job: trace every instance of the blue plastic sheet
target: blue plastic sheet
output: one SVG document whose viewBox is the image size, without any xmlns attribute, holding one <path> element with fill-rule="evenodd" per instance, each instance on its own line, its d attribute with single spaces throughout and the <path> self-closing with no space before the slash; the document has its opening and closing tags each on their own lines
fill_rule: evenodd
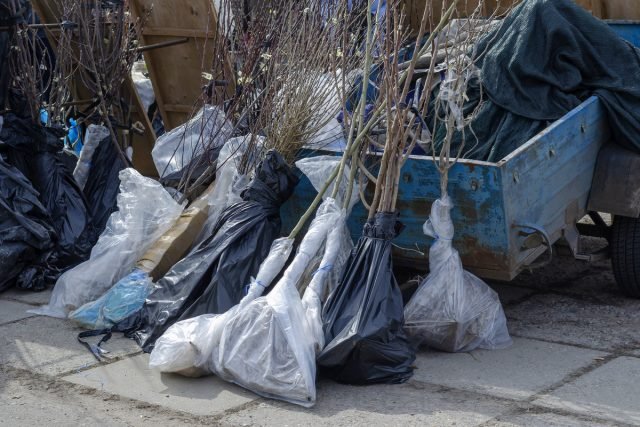
<svg viewBox="0 0 640 427">
<path fill-rule="evenodd" d="M 86 304 L 74 311 L 70 313 L 69 318 L 77 323 L 81 326 L 88 329 L 101 329 L 110 328 L 120 321 L 128 317 L 141 309 L 148 294 L 151 288 L 152 283 L 148 274 L 138 269 L 134 269 L 131 273 L 119 281 L 108 291 L 103 296 L 92 302 Z"/>
</svg>

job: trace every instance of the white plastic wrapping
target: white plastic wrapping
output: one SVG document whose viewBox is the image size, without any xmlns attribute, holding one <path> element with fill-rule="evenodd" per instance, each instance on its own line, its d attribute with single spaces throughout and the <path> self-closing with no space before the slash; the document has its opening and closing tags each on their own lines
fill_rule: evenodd
<svg viewBox="0 0 640 427">
<path fill-rule="evenodd" d="M 342 124 L 336 118 L 342 107 L 336 86 L 336 79 L 342 79 L 340 71 L 336 77 L 330 74 L 326 74 L 319 79 L 314 96 L 323 98 L 322 107 L 316 111 L 310 121 L 309 126 L 315 128 L 319 128 L 310 138 L 307 142 L 306 146 L 313 149 L 328 149 L 343 150 L 346 145 Z"/>
<path fill-rule="evenodd" d="M 109 130 L 105 126 L 92 124 L 88 126 L 85 136 L 84 143 L 77 163 L 73 173 L 73 177 L 81 189 L 84 189 L 89 176 L 93 156 L 96 149 L 99 145 L 101 141 L 110 136 Z"/>
<path fill-rule="evenodd" d="M 344 252 L 344 230 L 346 226 L 346 213 L 343 209 L 342 212 L 335 212 L 335 222 L 331 229 L 329 230 L 321 260 L 318 268 L 313 274 L 311 280 L 306 288 L 302 299 L 302 303 L 305 308 L 310 333 L 313 339 L 316 355 L 323 349 L 325 344 L 322 319 L 322 303 L 325 299 L 327 294 L 327 290 L 335 276 L 333 275 L 334 271 L 341 270 L 344 265 L 344 261 L 339 258 Z"/>
<path fill-rule="evenodd" d="M 507 329 L 506 318 L 497 294 L 480 279 L 468 272 L 464 271 L 458 252 L 452 246 L 454 229 L 450 214 L 452 204 L 448 195 L 434 202 L 429 220 L 425 224 L 423 229 L 426 234 L 436 239 L 430 249 L 429 256 L 430 273 L 417 290 L 405 308 L 405 328 L 411 336 L 433 348 L 450 352 L 467 352 L 477 348 L 490 349 L 498 349 L 508 347 L 512 342 Z"/>
<path fill-rule="evenodd" d="M 38 308 L 35 313 L 58 317 L 67 317 L 68 312 L 98 298 L 120 279 L 130 272 L 138 260 L 158 238 L 162 236 L 176 221 L 183 209 L 158 182 L 144 177 L 131 168 L 120 171 L 120 192 L 117 198 L 118 211 L 111 214 L 105 230 L 92 250 L 90 259 L 63 274 L 58 280 L 52 294 L 49 305 Z"/>
<path fill-rule="evenodd" d="M 155 102 L 155 94 L 151 80 L 144 74 L 147 70 L 144 60 L 134 62 L 132 69 L 131 75 L 136 91 L 144 107 L 144 114 L 147 114 L 151 105 Z"/>
<path fill-rule="evenodd" d="M 180 170 L 189 165 L 192 159 L 203 153 L 205 149 L 222 146 L 232 134 L 233 127 L 223 110 L 218 107 L 207 104 L 189 121 L 163 135 L 157 140 L 152 152 L 154 163 L 159 174 L 163 177 Z"/>
<path fill-rule="evenodd" d="M 336 225 L 336 229 L 339 229 L 340 239 L 340 243 L 336 257 L 325 287 L 324 295 L 322 295 L 322 302 L 326 299 L 327 295 L 333 291 L 337 285 L 345 265 L 354 246 L 351 235 L 346 223 L 346 219 L 349 215 L 352 209 L 359 200 L 359 191 L 357 183 L 354 184 L 348 206 L 343 206 L 346 210 L 344 218 L 340 225 Z M 302 159 L 296 162 L 296 166 L 305 174 L 316 191 L 320 191 L 327 179 L 339 165 L 342 157 L 334 156 L 317 156 Z M 350 168 L 345 166 L 342 179 L 340 180 L 339 189 L 336 202 L 341 206 L 340 201 L 343 201 L 346 196 L 349 183 L 350 173 Z M 321 260 L 319 257 L 311 263 L 307 272 L 309 274 L 317 270 Z M 330 186 L 328 191 L 325 197 L 332 193 L 333 187 Z M 301 290 L 304 291 L 306 283 L 302 283 Z"/>
<path fill-rule="evenodd" d="M 250 134 L 240 137 L 232 138 L 227 141 L 220 151 L 216 165 L 216 177 L 214 189 L 206 200 L 210 207 L 208 217 L 202 231 L 195 241 L 196 245 L 207 239 L 211 234 L 214 227 L 223 210 L 228 206 L 242 200 L 240 196 L 241 191 L 249 182 L 249 177 L 241 174 L 238 170 L 238 166 L 241 159 L 251 143 L 253 138 L 258 138 L 252 142 L 261 145 L 265 137 L 255 136 Z"/>
<path fill-rule="evenodd" d="M 211 372 L 223 379 L 237 384 L 263 396 L 283 400 L 308 407 L 313 405 L 316 399 L 315 382 L 316 371 L 315 356 L 319 345 L 316 324 L 312 328 L 307 308 L 315 309 L 314 322 L 319 320 L 319 302 L 309 290 L 308 305 L 303 304 L 297 286 L 308 264 L 321 250 L 328 235 L 344 215 L 333 199 L 327 199 L 323 203 L 299 247 L 295 257 L 279 281 L 267 296 L 253 298 L 262 293 L 263 287 L 268 285 L 261 276 L 265 275 L 270 282 L 280 270 L 291 251 L 273 250 L 262 265 L 259 276 L 252 284 L 248 295 L 238 305 L 222 315 L 214 316 L 207 315 L 174 324 L 157 342 L 151 355 L 150 366 L 159 368 L 164 372 Z M 311 288 L 316 294 L 321 293 L 324 275 L 318 275 L 317 284 Z M 270 267 L 268 273 L 262 270 L 266 266 Z M 284 239 L 290 245 L 293 241 Z"/>
<path fill-rule="evenodd" d="M 332 156 L 317 156 L 300 159 L 296 162 L 296 166 L 310 181 L 316 191 L 320 191 L 329 177 L 339 165 L 342 157 Z M 343 177 L 339 181 L 339 189 L 336 200 L 340 203 L 345 199 L 349 183 L 350 168 L 346 165 L 343 170 Z M 348 206 L 344 206 L 349 212 L 359 199 L 358 185 L 355 182 L 353 188 Z M 327 196 L 332 192 L 334 186 L 330 186 Z"/>
<path fill-rule="evenodd" d="M 219 345 L 220 334 L 228 319 L 236 313 L 239 308 L 261 296 L 263 292 L 271 283 L 284 266 L 291 253 L 294 241 L 285 237 L 274 241 L 269 254 L 261 265 L 257 275 L 249 285 L 248 293 L 237 306 L 222 314 L 204 315 L 178 322 L 171 326 L 156 342 L 150 357 L 149 366 L 162 372 L 178 373 L 187 376 L 200 376 L 212 373 L 209 368 L 209 358 L 214 346 Z"/>
<path fill-rule="evenodd" d="M 310 261 L 317 255 L 341 213 L 333 199 L 327 199 L 323 203 L 299 247 L 295 257 L 279 281 L 267 296 L 250 301 L 226 322 L 220 338 L 220 344 L 211 350 L 210 370 L 223 379 L 237 384 L 263 396 L 282 400 L 308 407 L 313 406 L 316 399 L 315 379 L 316 375 L 316 352 L 317 344 L 303 304 L 296 286 Z"/>
</svg>

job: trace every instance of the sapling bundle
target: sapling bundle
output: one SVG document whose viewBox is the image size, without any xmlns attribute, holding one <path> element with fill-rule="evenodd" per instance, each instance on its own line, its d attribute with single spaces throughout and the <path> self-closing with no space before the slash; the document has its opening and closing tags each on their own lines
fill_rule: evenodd
<svg viewBox="0 0 640 427">
<path fill-rule="evenodd" d="M 225 100 L 224 109 L 235 134 L 264 136 L 264 140 L 253 137 L 248 140 L 249 146 L 240 161 L 238 169 L 241 175 L 249 175 L 259 159 L 268 151 L 273 149 L 279 152 L 289 164 L 293 163 L 302 147 L 313 142 L 316 147 L 324 143 L 323 137 L 329 130 L 332 135 L 342 135 L 341 128 L 335 119 L 342 107 L 340 100 L 349 86 L 352 73 L 359 68 L 360 57 L 347 53 L 354 52 L 359 40 L 352 30 L 364 15 L 359 1 L 354 2 L 338 1 L 330 7 L 316 0 L 253 2 L 246 16 L 237 14 L 244 9 L 235 4 L 232 25 L 223 26 L 223 38 L 233 50 L 228 55 L 235 70 L 235 96 Z M 193 185 L 182 181 L 179 188 L 187 194 L 197 191 L 196 185 L 211 180 L 216 168 L 211 165 L 203 169 Z M 226 15 L 230 6 L 229 0 L 221 2 L 219 9 Z M 206 72 L 213 80 L 219 73 L 215 69 Z M 193 175 L 195 164 L 189 167 L 189 174 Z"/>
<path fill-rule="evenodd" d="M 370 172 L 354 153 L 354 158 L 363 173 L 376 187 L 372 199 L 363 201 L 369 210 L 369 220 L 365 225 L 363 235 L 353 252 L 337 288 L 330 296 L 323 310 L 324 332 L 327 345 L 317 358 L 322 373 L 342 382 L 360 384 L 384 382 L 397 383 L 406 381 L 412 374 L 412 364 L 415 354 L 403 328 L 402 298 L 392 271 L 391 241 L 401 229 L 396 210 L 401 169 L 417 143 L 429 147 L 430 135 L 422 119 L 430 100 L 437 74 L 433 57 L 427 69 L 417 70 L 418 61 L 429 53 L 456 10 L 455 2 L 447 9 L 437 24 L 432 22 L 430 4 L 425 8 L 420 30 L 413 42 L 412 60 L 400 65 L 399 53 L 407 40 L 402 29 L 403 18 L 398 2 L 388 2 L 380 38 L 376 49 L 381 50 L 380 95 L 373 107 L 370 120 L 365 121 L 365 96 L 364 92 L 354 116 L 360 119 L 355 134 L 366 138 L 370 145 L 383 150 L 377 176 Z M 382 145 L 365 134 L 375 126 L 386 127 L 385 141 Z M 426 26 L 434 29 L 424 41 Z M 377 32 L 369 26 L 369 34 Z"/>
<path fill-rule="evenodd" d="M 9 62 L 10 84 L 22 100 L 11 99 L 16 104 L 23 104 L 12 106 L 14 110 L 27 110 L 23 112 L 17 111 L 19 115 L 29 116 L 36 127 L 42 125 L 41 112 L 46 104 L 47 96 L 51 88 L 54 61 L 49 52 L 46 45 L 38 34 L 38 30 L 32 27 L 36 20 L 32 22 L 24 22 L 16 24 L 9 53 Z M 17 18 L 23 11 L 23 4 L 18 0 L 8 0 L 7 5 L 9 15 Z"/>
<path fill-rule="evenodd" d="M 452 139 L 455 132 L 463 131 L 466 125 L 473 120 L 475 111 L 465 115 L 464 110 L 467 89 L 472 78 L 477 78 L 478 71 L 474 63 L 479 53 L 474 47 L 476 38 L 488 29 L 485 22 L 475 19 L 482 5 L 482 0 L 477 9 L 468 21 L 459 22 L 466 31 L 476 37 L 454 38 L 456 42 L 451 45 L 445 41 L 443 63 L 439 68 L 444 76 L 435 98 L 433 116 L 436 122 L 433 127 L 442 126 L 446 133 L 438 152 L 433 145 L 433 159 L 440 173 L 441 197 L 433 203 L 430 217 L 423 227 L 424 233 L 436 240 L 430 248 L 429 257 L 430 273 L 418 288 L 405 308 L 405 326 L 410 335 L 418 341 L 434 348 L 450 352 L 469 351 L 479 348 L 494 349 L 507 347 L 511 342 L 506 325 L 506 319 L 497 294 L 478 278 L 464 270 L 458 253 L 453 247 L 454 228 L 450 214 L 453 204 L 447 192 L 449 171 L 463 152 L 464 144 L 452 152 Z M 442 34 L 446 38 L 450 26 Z M 437 59 L 433 56 L 432 65 Z"/>
<path fill-rule="evenodd" d="M 174 322 L 207 313 L 223 313 L 238 303 L 243 297 L 244 286 L 256 272 L 269 251 L 272 242 L 279 236 L 281 224 L 279 208 L 290 196 L 298 180 L 291 169 L 277 152 L 271 150 L 259 164 L 252 179 L 241 192 L 241 201 L 231 205 L 221 213 L 210 236 L 186 257 L 172 267 L 170 271 L 155 284 L 140 312 L 140 321 L 134 337 L 147 352 L 152 349 L 156 339 Z"/>
<path fill-rule="evenodd" d="M 273 13 L 279 13 L 288 20 L 276 35 L 269 34 L 268 53 L 261 55 L 265 67 L 258 67 L 257 74 L 242 77 L 242 84 L 255 85 L 258 109 L 255 123 L 249 121 L 249 130 L 262 133 L 265 137 L 247 136 L 244 151 L 238 162 L 234 177 L 226 182 L 232 192 L 241 190 L 242 201 L 227 206 L 216 220 L 210 232 L 192 253 L 176 265 L 155 287 L 142 310 L 141 324 L 136 336 L 145 349 L 151 349 L 156 338 L 174 322 L 207 313 L 223 313 L 240 301 L 248 278 L 256 273 L 272 242 L 280 232 L 279 206 L 288 198 L 296 181 L 292 176 L 288 166 L 304 143 L 308 129 L 315 129 L 314 109 L 321 109 L 326 89 L 337 86 L 337 78 L 313 77 L 322 73 L 336 73 L 339 66 L 344 68 L 353 67 L 356 59 L 346 61 L 338 53 L 345 43 L 354 43 L 353 38 L 341 35 L 350 26 L 342 26 L 352 18 L 346 2 L 326 24 L 323 20 L 317 1 L 301 2 L 279 2 Z M 216 184 L 215 194 L 227 191 Z M 269 165 L 271 169 L 266 173 L 261 168 Z M 246 188 L 239 183 L 252 181 Z"/>
<path fill-rule="evenodd" d="M 412 365 L 415 355 L 402 328 L 402 297 L 393 274 L 391 256 L 391 241 L 400 230 L 395 211 L 396 183 L 403 159 L 406 144 L 411 144 L 404 131 L 404 117 L 397 100 L 408 92 L 410 79 L 401 80 L 397 62 L 397 54 L 406 40 L 400 25 L 402 18 L 399 8 L 399 2 L 389 2 L 382 22 L 384 26 L 380 43 L 383 47 L 382 70 L 382 91 L 386 101 L 380 104 L 385 113 L 387 131 L 380 171 L 375 182 L 376 188 L 374 199 L 370 205 L 370 215 L 361 237 L 347 263 L 346 268 L 337 287 L 329 297 L 323 309 L 323 327 L 326 346 L 317 358 L 322 373 L 341 382 L 359 384 L 386 382 L 397 383 L 406 381 L 412 374 Z M 369 18 L 368 35 L 370 47 L 373 38 L 380 29 L 380 24 L 372 25 Z M 363 123 L 365 97 L 368 89 L 365 85 L 357 111 Z"/>
<path fill-rule="evenodd" d="M 331 197 L 326 197 L 299 246 L 294 258 L 280 279 L 266 297 L 259 296 L 269 286 L 288 258 L 297 232 L 275 242 L 256 279 L 252 280 L 248 288 L 248 293 L 239 304 L 221 315 L 204 315 L 176 323 L 158 340 L 150 358 L 150 365 L 164 372 L 177 372 L 189 376 L 213 373 L 224 379 L 238 384 L 264 396 L 280 399 L 304 406 L 312 406 L 315 402 L 315 359 L 324 342 L 321 332 L 320 305 L 327 276 L 341 250 L 341 235 L 346 219 L 348 209 L 340 209 L 340 203 Z M 322 264 L 301 298 L 298 289 L 305 270 L 316 255 L 322 256 Z M 320 170 L 337 165 L 337 160 L 320 157 L 309 159 L 310 166 L 315 164 Z M 348 167 L 342 165 L 345 180 L 351 177 Z M 316 174 L 314 182 L 317 187 L 321 186 Z M 326 193 L 326 188 L 318 193 L 321 198 Z M 351 208 L 348 201 L 344 207 Z"/>
<path fill-rule="evenodd" d="M 105 2 L 98 0 L 57 0 L 69 13 L 68 19 L 77 26 L 71 45 L 78 78 L 82 85 L 94 98 L 84 113 L 92 121 L 105 126 L 109 129 L 112 141 L 117 147 L 120 154 L 124 161 L 124 150 L 128 144 L 123 138 L 118 138 L 117 128 L 126 126 L 125 122 L 128 117 L 128 108 L 123 104 L 124 86 L 126 79 L 130 76 L 133 64 L 138 56 L 138 43 L 145 17 L 136 18 L 130 13 L 129 1 Z"/>
</svg>

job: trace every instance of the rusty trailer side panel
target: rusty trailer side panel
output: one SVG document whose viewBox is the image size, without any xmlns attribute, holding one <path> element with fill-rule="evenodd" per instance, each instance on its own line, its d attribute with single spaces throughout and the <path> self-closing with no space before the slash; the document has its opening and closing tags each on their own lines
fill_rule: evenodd
<svg viewBox="0 0 640 427">
<path fill-rule="evenodd" d="M 574 249 L 577 245 L 578 233 L 575 223 L 587 213 L 587 205 L 599 151 L 611 136 L 606 112 L 597 97 L 591 97 L 505 158 L 495 163 L 465 160 L 458 162 L 450 172 L 449 193 L 455 205 L 452 214 L 456 230 L 454 246 L 459 250 L 464 266 L 482 278 L 511 280 L 547 250 L 543 243 L 554 243 L 564 237 Z M 431 204 L 439 195 L 439 174 L 430 157 L 412 156 L 404 167 L 399 192 L 398 209 L 406 228 L 394 242 L 396 246 L 395 261 L 422 270 L 427 270 L 428 250 L 432 240 L 422 233 L 422 225 L 428 217 Z M 308 180 L 302 179 L 294 197 L 283 208 L 283 229 L 289 231 L 316 194 Z M 608 23 L 615 32 L 636 46 L 640 45 L 640 23 L 615 21 Z M 354 239 L 359 239 L 367 214 L 361 205 L 357 205 L 349 220 L 349 226 Z"/>
<path fill-rule="evenodd" d="M 459 251 L 465 267 L 481 277 L 502 280 L 511 280 L 546 249 L 544 245 L 522 250 L 526 234 L 532 234 L 531 229 L 540 229 L 552 242 L 571 234 L 578 219 L 585 214 L 592 177 L 598 152 L 610 135 L 604 110 L 597 98 L 592 97 L 504 159 L 496 163 L 466 160 L 459 161 L 450 172 L 449 193 L 455 205 L 452 215 L 456 230 L 454 245 Z M 430 206 L 439 195 L 439 174 L 430 157 L 424 156 L 412 156 L 403 169 L 398 205 L 401 220 L 406 227 L 394 242 L 396 246 L 395 259 L 397 263 L 426 270 L 431 239 L 422 234 L 422 226 L 429 214 Z M 316 194 L 308 180 L 302 179 L 295 195 L 283 208 L 284 229 L 289 231 Z M 368 213 L 361 204 L 355 207 L 349 221 L 349 227 L 354 239 L 359 238 Z"/>
</svg>

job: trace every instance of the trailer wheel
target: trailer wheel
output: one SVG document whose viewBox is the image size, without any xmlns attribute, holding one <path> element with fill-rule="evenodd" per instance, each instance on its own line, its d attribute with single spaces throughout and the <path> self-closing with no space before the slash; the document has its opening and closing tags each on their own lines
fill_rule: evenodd
<svg viewBox="0 0 640 427">
<path fill-rule="evenodd" d="M 611 257 L 613 270 L 616 282 L 623 293 L 635 298 L 640 298 L 640 219 L 619 216 L 615 216 L 613 224 L 610 244 L 611 246 Z"/>
</svg>

